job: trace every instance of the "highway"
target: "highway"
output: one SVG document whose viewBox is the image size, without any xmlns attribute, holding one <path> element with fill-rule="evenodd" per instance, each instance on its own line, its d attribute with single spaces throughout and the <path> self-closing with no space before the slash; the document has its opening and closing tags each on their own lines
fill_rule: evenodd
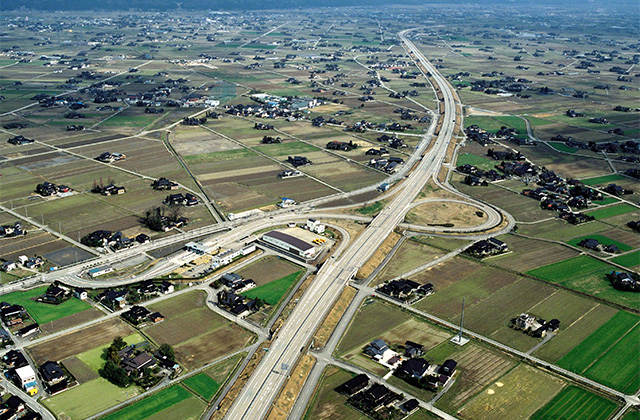
<svg viewBox="0 0 640 420">
<path fill-rule="evenodd" d="M 314 281 L 303 296 L 287 321 L 278 333 L 270 350 L 264 357 L 226 415 L 230 419 L 261 419 L 265 417 L 289 373 L 316 329 L 348 281 L 353 278 L 359 268 L 375 251 L 392 231 L 402 220 L 423 187 L 429 180 L 436 177 L 443 163 L 447 149 L 454 133 L 456 104 L 455 97 L 445 79 L 423 58 L 423 64 L 429 69 L 444 95 L 444 120 L 438 135 L 415 169 L 403 183 L 402 187 L 393 199 L 371 222 L 342 255 L 329 259 L 319 271 Z M 406 38 L 407 31 L 402 31 L 399 36 L 409 49 L 416 49 Z M 491 207 L 490 212 L 497 212 Z"/>
</svg>

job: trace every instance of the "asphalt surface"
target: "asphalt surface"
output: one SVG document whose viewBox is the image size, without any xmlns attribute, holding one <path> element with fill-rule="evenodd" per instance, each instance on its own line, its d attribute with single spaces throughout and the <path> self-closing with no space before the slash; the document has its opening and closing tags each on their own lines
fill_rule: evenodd
<svg viewBox="0 0 640 420">
<path fill-rule="evenodd" d="M 289 369 L 294 365 L 313 333 L 348 281 L 354 277 L 358 269 L 375 251 L 396 226 L 400 223 L 427 181 L 436 177 L 444 160 L 447 149 L 453 136 L 455 125 L 455 99 L 444 78 L 432 67 L 432 72 L 444 95 L 445 118 L 439 134 L 415 169 L 407 178 L 393 200 L 377 215 L 341 256 L 329 259 L 319 271 L 314 282 L 300 300 L 287 322 L 278 333 L 269 352 L 265 356 L 227 413 L 226 418 L 233 419 L 261 419 L 266 416 L 280 389 L 288 377 Z M 399 36 L 407 43 L 403 31 Z"/>
</svg>

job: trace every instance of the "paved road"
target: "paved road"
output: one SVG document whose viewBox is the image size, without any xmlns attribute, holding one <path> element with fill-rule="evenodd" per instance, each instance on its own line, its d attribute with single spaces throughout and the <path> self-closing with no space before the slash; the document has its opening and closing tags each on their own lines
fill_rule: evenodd
<svg viewBox="0 0 640 420">
<path fill-rule="evenodd" d="M 436 176 L 444 160 L 448 145 L 452 139 L 455 126 L 455 97 L 447 87 L 444 78 L 433 69 L 434 77 L 444 93 L 445 115 L 444 122 L 439 134 L 415 169 L 407 178 L 393 200 L 377 215 L 341 256 L 328 260 L 319 271 L 314 282 L 300 300 L 287 322 L 279 332 L 273 343 L 271 350 L 263 359 L 237 398 L 227 414 L 228 419 L 259 419 L 264 418 L 288 375 L 288 369 L 295 364 L 304 347 L 323 318 L 349 280 L 353 278 L 361 264 L 371 256 L 390 233 L 402 220 L 425 183 Z"/>
<path fill-rule="evenodd" d="M 31 410 L 38 413 L 42 416 L 43 420 L 56 420 L 54 416 L 50 412 L 37 402 L 35 398 L 31 397 L 19 388 L 12 382 L 8 381 L 3 375 L 1 381 L 2 386 L 6 389 L 12 394 L 20 397 Z"/>
</svg>

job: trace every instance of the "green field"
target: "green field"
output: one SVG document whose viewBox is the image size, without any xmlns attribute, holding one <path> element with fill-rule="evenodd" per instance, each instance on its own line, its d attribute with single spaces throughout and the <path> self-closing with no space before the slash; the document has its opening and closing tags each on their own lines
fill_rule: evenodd
<svg viewBox="0 0 640 420">
<path fill-rule="evenodd" d="M 640 316 L 623 311 L 619 312 L 578 345 L 570 352 L 557 362 L 559 366 L 586 376 L 613 388 L 620 390 L 626 393 L 634 393 L 640 386 L 640 360 L 637 356 L 640 352 L 640 342 L 637 338 L 640 331 Z"/>
<path fill-rule="evenodd" d="M 611 261 L 617 264 L 621 265 L 625 267 L 632 267 L 640 265 L 640 250 L 636 250 L 638 251 L 633 252 L 613 258 Z"/>
<path fill-rule="evenodd" d="M 332 366 L 328 366 L 323 373 L 315 392 L 308 405 L 307 410 L 303 418 L 305 420 L 363 420 L 368 418 L 345 404 L 347 397 L 337 393 L 334 389 L 354 376 L 350 373 Z"/>
<path fill-rule="evenodd" d="M 72 298 L 58 305 L 53 305 L 44 303 L 36 302 L 35 298 L 44 294 L 47 290 L 47 286 L 43 286 L 32 290 L 10 293 L 2 296 L 2 300 L 12 304 L 17 304 L 23 306 L 28 312 L 31 317 L 39 324 L 43 324 L 92 308 L 87 302 L 74 298 Z"/>
<path fill-rule="evenodd" d="M 553 142 L 548 142 L 549 145 L 553 148 L 559 151 L 573 154 L 574 153 L 578 151 L 578 149 L 572 148 L 563 143 Z"/>
<path fill-rule="evenodd" d="M 547 265 L 533 270 L 528 271 L 527 274 L 546 280 L 556 282 L 561 282 L 578 277 L 583 278 L 598 272 L 607 273 L 611 271 L 614 267 L 594 258 L 584 255 Z"/>
<path fill-rule="evenodd" d="M 361 207 L 356 209 L 357 212 L 364 215 L 372 216 L 376 214 L 384 207 L 385 203 L 384 201 L 378 201 L 376 202 L 366 206 Z"/>
<path fill-rule="evenodd" d="M 481 169 L 488 170 L 493 169 L 495 165 L 495 161 L 489 158 L 469 153 L 459 154 L 456 161 L 456 166 L 467 164 L 475 166 Z"/>
<path fill-rule="evenodd" d="M 79 359 L 96 372 L 103 367 L 105 361 L 102 357 L 103 351 L 106 348 L 111 344 L 105 344 L 105 345 L 98 347 L 92 349 L 76 355 L 77 358 Z M 136 333 L 123 338 L 127 344 L 135 344 L 140 343 L 147 340 L 139 334 Z"/>
<path fill-rule="evenodd" d="M 590 235 L 583 236 L 569 240 L 567 243 L 573 246 L 579 246 L 578 244 L 584 239 L 596 239 L 600 244 L 607 245 L 616 245 L 621 252 L 631 251 L 634 248 L 628 245 L 609 238 L 605 236 L 597 234 L 592 234 Z"/>
<path fill-rule="evenodd" d="M 586 185 L 591 186 L 600 184 L 609 183 L 623 179 L 626 179 L 622 176 L 617 174 L 610 174 L 608 175 L 591 178 L 581 180 L 582 183 Z"/>
<path fill-rule="evenodd" d="M 183 381 L 184 386 L 185 385 L 199 396 L 208 401 L 215 395 L 220 387 L 220 384 L 214 380 L 206 373 L 202 372 L 188 378 Z"/>
<path fill-rule="evenodd" d="M 107 409 L 115 404 L 119 401 L 124 401 L 139 394 L 141 390 L 137 387 L 131 386 L 127 388 L 121 388 L 108 382 L 103 378 L 96 378 L 79 386 L 71 388 L 66 391 L 44 400 L 45 405 L 59 418 L 68 418 L 74 420 L 78 420 L 85 419 L 95 414 Z"/>
<path fill-rule="evenodd" d="M 598 220 L 620 215 L 625 214 L 631 212 L 638 211 L 637 207 L 627 204 L 621 204 L 588 212 L 587 215 L 595 217 Z"/>
<path fill-rule="evenodd" d="M 636 409 L 630 408 L 627 413 L 626 413 L 622 419 L 623 420 L 640 420 L 640 411 Z"/>
<path fill-rule="evenodd" d="M 476 125 L 488 132 L 495 133 L 503 126 L 510 128 L 514 128 L 519 131 L 517 137 L 522 138 L 526 138 L 527 136 L 526 124 L 524 120 L 518 117 L 512 116 L 500 116 L 496 117 L 488 116 L 467 116 L 465 119 L 465 126 Z"/>
<path fill-rule="evenodd" d="M 547 404 L 532 416 L 530 420 L 606 420 L 616 410 L 616 403 L 598 395 L 594 394 L 576 386 L 571 386 L 564 389 Z"/>
<path fill-rule="evenodd" d="M 593 200 L 592 203 L 600 205 L 605 205 L 612 204 L 619 201 L 618 199 L 610 196 L 606 196 L 601 200 Z"/>
<path fill-rule="evenodd" d="M 304 271 L 301 270 L 261 286 L 252 289 L 246 292 L 242 293 L 242 295 L 250 299 L 259 298 L 271 305 L 277 305 L 280 300 L 289 289 L 300 277 L 300 276 Z"/>
<path fill-rule="evenodd" d="M 177 385 L 170 387 L 134 403 L 102 418 L 105 420 L 123 420 L 136 419 L 141 420 L 149 417 L 171 406 L 193 397 L 186 389 Z"/>
</svg>

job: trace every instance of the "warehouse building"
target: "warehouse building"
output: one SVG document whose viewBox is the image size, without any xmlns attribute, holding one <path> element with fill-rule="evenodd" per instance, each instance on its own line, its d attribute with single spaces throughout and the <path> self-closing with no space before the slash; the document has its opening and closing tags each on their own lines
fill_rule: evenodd
<svg viewBox="0 0 640 420">
<path fill-rule="evenodd" d="M 277 231 L 272 231 L 264 234 L 262 237 L 262 241 L 278 249 L 306 259 L 313 259 L 316 255 L 316 250 L 315 246 L 293 236 L 283 232 Z"/>
</svg>

